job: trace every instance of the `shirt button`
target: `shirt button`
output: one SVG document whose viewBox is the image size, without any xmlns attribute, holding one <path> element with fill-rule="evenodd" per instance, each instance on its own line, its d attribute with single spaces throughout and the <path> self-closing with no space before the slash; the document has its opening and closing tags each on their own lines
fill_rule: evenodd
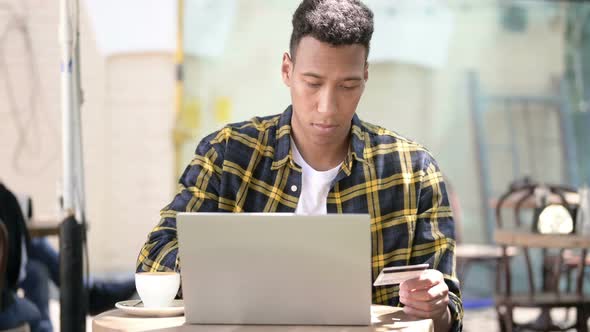
<svg viewBox="0 0 590 332">
<path fill-rule="evenodd" d="M 296 192 L 298 188 L 297 187 L 296 185 L 292 185 L 291 188 L 291 190 L 292 192 Z"/>
</svg>

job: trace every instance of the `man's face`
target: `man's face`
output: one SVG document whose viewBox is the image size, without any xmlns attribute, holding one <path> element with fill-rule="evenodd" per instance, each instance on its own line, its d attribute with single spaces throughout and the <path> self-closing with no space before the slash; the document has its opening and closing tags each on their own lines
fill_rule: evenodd
<svg viewBox="0 0 590 332">
<path fill-rule="evenodd" d="M 364 46 L 359 44 L 339 46 L 335 47 L 329 44 L 321 42 L 309 35 L 301 39 L 296 49 L 295 61 L 294 63 L 286 52 L 283 57 L 282 72 L 283 81 L 290 88 L 293 110 L 293 114 L 291 124 L 296 141 L 309 140 L 316 145 L 340 145 L 348 139 L 352 119 L 364 89 L 365 83 L 368 78 L 368 67 L 366 61 L 366 50 Z"/>
</svg>

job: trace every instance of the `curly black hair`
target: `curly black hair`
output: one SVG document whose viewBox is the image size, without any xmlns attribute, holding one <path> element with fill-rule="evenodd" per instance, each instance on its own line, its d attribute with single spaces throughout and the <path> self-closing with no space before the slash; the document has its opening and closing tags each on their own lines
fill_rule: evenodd
<svg viewBox="0 0 590 332">
<path fill-rule="evenodd" d="M 373 14 L 371 10 L 359 0 L 303 0 L 293 15 L 292 21 L 293 29 L 290 42 L 290 51 L 292 59 L 294 62 L 296 49 L 301 39 L 305 36 L 311 36 L 320 41 L 336 46 L 343 45 L 362 44 L 366 49 L 366 56 L 368 57 L 370 42 L 374 28 L 373 25 Z"/>
</svg>

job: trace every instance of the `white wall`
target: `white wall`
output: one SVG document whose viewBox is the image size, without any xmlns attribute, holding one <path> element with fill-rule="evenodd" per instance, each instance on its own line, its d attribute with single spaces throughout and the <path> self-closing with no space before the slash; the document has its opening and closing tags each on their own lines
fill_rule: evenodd
<svg viewBox="0 0 590 332">
<path fill-rule="evenodd" d="M 88 17 L 83 13 L 81 20 L 82 81 L 85 97 L 82 114 L 88 219 L 90 223 L 89 242 L 91 269 L 98 272 L 133 271 L 137 254 L 149 231 L 159 219 L 158 212 L 171 196 L 173 185 L 173 154 L 170 137 L 174 109 L 173 102 L 174 77 L 172 56 L 163 54 L 118 56 L 106 59 L 97 50 L 93 32 L 88 23 Z M 26 127 L 32 139 L 26 147 L 17 145 L 18 134 L 15 128 L 15 119 L 30 119 L 31 109 L 27 106 L 16 114 L 11 113 L 4 85 L 7 79 L 0 70 L 0 179 L 10 188 L 18 192 L 29 193 L 33 196 L 36 216 L 53 217 L 57 214 L 57 184 L 61 174 L 61 159 L 59 67 L 60 57 L 57 37 L 58 17 L 58 2 L 29 2 L 27 25 L 33 43 L 33 59 L 39 65 L 41 88 L 38 98 L 37 116 L 27 121 Z M 5 54 L 10 71 L 14 73 L 8 83 L 18 94 L 19 104 L 31 90 L 26 70 L 29 63 L 18 32 L 12 31 L 0 48 Z M 11 15 L 0 9 L 0 32 L 4 29 Z M 23 2 L 18 0 L 0 2 L 21 11 Z M 14 154 L 17 149 L 23 149 L 18 168 L 14 166 Z"/>
</svg>

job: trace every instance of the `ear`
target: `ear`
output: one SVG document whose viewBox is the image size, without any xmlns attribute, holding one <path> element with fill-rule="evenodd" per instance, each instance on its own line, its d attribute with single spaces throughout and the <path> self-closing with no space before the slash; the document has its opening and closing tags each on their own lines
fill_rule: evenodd
<svg viewBox="0 0 590 332">
<path fill-rule="evenodd" d="M 286 51 L 283 56 L 281 70 L 283 82 L 289 87 L 291 86 L 292 73 L 293 69 L 293 63 L 288 53 Z"/>
<path fill-rule="evenodd" d="M 370 63 L 366 62 L 364 70 L 364 76 L 365 84 L 368 80 L 369 78 L 369 74 L 368 67 L 369 69 L 369 64 Z"/>
</svg>

